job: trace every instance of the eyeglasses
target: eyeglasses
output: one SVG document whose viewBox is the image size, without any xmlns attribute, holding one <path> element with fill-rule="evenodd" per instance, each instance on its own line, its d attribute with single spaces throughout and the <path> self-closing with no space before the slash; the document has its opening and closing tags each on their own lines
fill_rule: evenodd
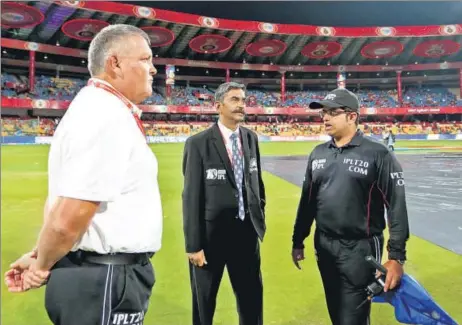
<svg viewBox="0 0 462 325">
<path fill-rule="evenodd" d="M 349 113 L 356 113 L 356 111 L 354 111 L 346 107 L 342 108 L 326 109 L 321 110 L 320 113 L 320 117 L 322 118 L 326 115 L 333 117 L 340 116 L 338 115 Z"/>
</svg>

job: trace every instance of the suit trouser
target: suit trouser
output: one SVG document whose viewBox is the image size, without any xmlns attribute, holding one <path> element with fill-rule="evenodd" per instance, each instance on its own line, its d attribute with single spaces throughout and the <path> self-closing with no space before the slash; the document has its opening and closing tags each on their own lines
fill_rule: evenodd
<svg viewBox="0 0 462 325">
<path fill-rule="evenodd" d="M 226 236 L 219 247 L 211 247 L 205 250 L 206 259 L 208 264 L 202 267 L 197 267 L 189 263 L 191 287 L 193 302 L 193 325 L 212 325 L 216 306 L 216 298 L 224 270 L 225 264 L 236 299 L 240 325 L 263 325 L 263 288 L 260 267 L 260 249 L 257 235 L 250 221 L 250 217 L 247 214 L 245 220 L 236 219 L 231 222 Z"/>
<path fill-rule="evenodd" d="M 122 325 L 142 325 L 144 317 L 147 311 L 150 297 L 155 280 L 152 264 L 149 260 L 143 263 L 126 265 L 107 265 L 76 262 L 75 260 L 65 257 L 57 263 L 51 272 L 49 280 L 46 286 L 45 305 L 48 315 L 54 325 Z"/>
<path fill-rule="evenodd" d="M 361 308 L 356 309 L 367 297 L 366 288 L 374 279 L 376 270 L 364 260 L 367 255 L 371 255 L 380 261 L 383 247 L 383 236 L 381 235 L 363 239 L 343 239 L 333 238 L 317 230 L 315 237 L 315 248 L 317 257 L 317 261 L 323 283 L 329 315 L 333 325 L 369 325 L 370 310 L 371 306 L 370 302 L 364 304 Z"/>
</svg>

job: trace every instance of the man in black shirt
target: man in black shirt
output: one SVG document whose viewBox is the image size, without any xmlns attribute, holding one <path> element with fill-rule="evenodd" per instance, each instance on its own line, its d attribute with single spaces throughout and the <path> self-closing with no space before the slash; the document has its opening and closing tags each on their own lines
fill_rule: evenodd
<svg viewBox="0 0 462 325">
<path fill-rule="evenodd" d="M 406 242 L 409 236 L 409 231 L 403 174 L 402 169 L 395 156 L 382 144 L 365 135 L 358 129 L 360 104 L 357 96 L 348 90 L 339 88 L 328 94 L 323 101 L 310 103 L 311 109 L 320 109 L 326 132 L 332 137 L 331 141 L 317 146 L 309 157 L 294 229 L 292 257 L 296 266 L 300 269 L 299 262 L 304 259 L 304 240 L 309 235 L 313 221 L 317 220 L 314 241 L 317 261 L 324 287 L 328 309 L 333 325 L 369 325 L 370 302 L 358 307 L 367 297 L 366 286 L 374 280 L 375 271 L 365 260 L 365 256 L 372 255 L 380 262 L 384 243 L 383 232 L 386 225 L 384 205 L 387 209 L 390 238 L 387 245 L 388 260 L 384 265 L 387 270 L 385 290 L 393 289 L 398 285 L 403 273 L 403 265 L 406 258 Z"/>
</svg>

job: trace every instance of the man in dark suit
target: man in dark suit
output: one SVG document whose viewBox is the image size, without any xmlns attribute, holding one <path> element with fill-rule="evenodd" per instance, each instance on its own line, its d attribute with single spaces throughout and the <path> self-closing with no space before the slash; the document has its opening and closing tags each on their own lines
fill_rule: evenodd
<svg viewBox="0 0 462 325">
<path fill-rule="evenodd" d="M 261 175 L 260 155 L 257 135 L 248 129 L 238 125 L 243 121 L 245 113 L 245 85 L 230 82 L 220 85 L 215 94 L 215 103 L 219 116 L 219 121 L 210 128 L 189 138 L 186 142 L 183 161 L 184 189 L 182 194 L 185 243 L 189 261 L 193 306 L 193 325 L 212 325 L 218 291 L 225 265 L 236 297 L 240 321 L 240 325 L 262 325 L 262 301 L 263 291 L 260 267 L 260 252 L 258 239 L 263 240 L 266 228 L 265 223 L 265 190 Z"/>
</svg>

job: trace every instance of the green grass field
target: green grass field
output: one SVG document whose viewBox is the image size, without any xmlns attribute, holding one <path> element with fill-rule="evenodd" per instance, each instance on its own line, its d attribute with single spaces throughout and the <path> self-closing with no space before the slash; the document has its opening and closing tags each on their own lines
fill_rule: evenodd
<svg viewBox="0 0 462 325">
<path fill-rule="evenodd" d="M 264 177 L 268 197 L 267 214 L 268 233 L 262 248 L 262 267 L 264 286 L 264 323 L 282 325 L 315 325 L 329 324 L 320 278 L 315 264 L 311 237 L 307 239 L 306 259 L 301 272 L 293 266 L 290 256 L 291 246 L 291 233 L 300 192 L 299 188 L 277 177 L 265 172 Z M 189 278 L 182 231 L 181 198 L 182 185 L 181 164 L 183 144 L 161 144 L 151 146 L 159 161 L 159 176 L 164 212 L 163 248 L 153 259 L 157 280 L 144 325 L 191 325 L 191 296 L 189 286 Z M 6 271 L 9 264 L 22 254 L 33 247 L 42 222 L 43 203 L 47 192 L 47 162 L 48 146 L 2 146 L 2 191 L 1 196 L 2 227 L 1 232 L 2 272 Z M 409 261 L 406 268 L 456 320 L 462 321 L 462 257 L 414 236 L 409 240 L 408 251 Z M 20 294 L 9 294 L 2 285 L 1 325 L 50 325 L 44 307 L 44 289 Z M 235 301 L 226 272 L 220 290 L 215 320 L 215 324 L 229 325 L 238 324 Z M 261 150 L 263 155 L 307 155 L 316 143 L 261 143 Z M 374 304 L 372 324 L 387 325 L 396 324 L 391 306 Z M 410 141 L 397 143 L 400 147 L 441 146 L 462 148 L 462 141 Z"/>
</svg>

